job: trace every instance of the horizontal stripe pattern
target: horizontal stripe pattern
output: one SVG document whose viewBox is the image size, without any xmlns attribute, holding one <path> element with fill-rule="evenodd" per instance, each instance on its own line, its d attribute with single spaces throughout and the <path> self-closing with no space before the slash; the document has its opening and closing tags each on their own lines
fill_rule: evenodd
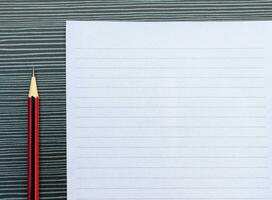
<svg viewBox="0 0 272 200">
<path fill-rule="evenodd" d="M 118 20 L 141 21 L 183 21 L 190 20 L 194 21 L 213 20 L 272 20 L 272 0 L 198 0 L 194 1 L 188 0 L 179 1 L 169 0 L 130 1 L 120 0 L 94 0 L 90 1 L 84 0 L 73 1 L 61 0 L 35 1 L 23 0 L 1 0 L 0 5 L 0 199 L 15 200 L 26 199 L 27 194 L 27 94 L 33 66 L 35 67 L 41 100 L 40 140 L 41 189 L 40 193 L 41 199 L 48 200 L 66 199 L 66 136 L 65 71 L 65 20 L 69 19 L 86 20 Z"/>
</svg>

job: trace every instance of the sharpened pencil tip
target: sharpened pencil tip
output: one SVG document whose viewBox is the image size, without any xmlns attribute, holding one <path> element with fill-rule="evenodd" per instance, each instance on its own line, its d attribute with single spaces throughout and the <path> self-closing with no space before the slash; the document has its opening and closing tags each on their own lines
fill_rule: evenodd
<svg viewBox="0 0 272 200">
<path fill-rule="evenodd" d="M 34 67 L 33 66 L 32 72 L 32 76 L 30 86 L 29 93 L 29 97 L 36 97 L 34 98 L 38 97 L 38 92 L 36 80 Z"/>
</svg>

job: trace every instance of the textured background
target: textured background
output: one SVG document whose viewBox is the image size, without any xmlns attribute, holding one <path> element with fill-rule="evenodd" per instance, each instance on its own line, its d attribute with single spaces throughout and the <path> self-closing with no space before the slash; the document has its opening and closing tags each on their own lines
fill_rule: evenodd
<svg viewBox="0 0 272 200">
<path fill-rule="evenodd" d="M 145 21 L 224 20 L 272 20 L 272 0 L 182 0 L 178 1 L 166 0 L 84 0 L 73 0 L 67 1 L 54 0 L 40 1 L 0 0 L 0 199 L 26 199 L 27 180 L 27 95 L 32 68 L 35 65 L 41 99 L 41 128 L 40 132 L 41 142 L 41 199 L 53 200 L 66 199 L 66 148 L 65 93 L 65 20 L 69 19 L 88 20 L 118 20 Z"/>
</svg>

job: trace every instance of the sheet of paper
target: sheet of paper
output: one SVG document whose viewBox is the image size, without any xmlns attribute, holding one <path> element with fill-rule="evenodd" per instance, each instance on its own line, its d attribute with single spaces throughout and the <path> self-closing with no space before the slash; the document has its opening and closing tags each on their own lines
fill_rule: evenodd
<svg viewBox="0 0 272 200">
<path fill-rule="evenodd" d="M 272 58 L 272 22 L 142 22 L 84 22 L 68 21 L 66 29 L 67 83 L 67 164 L 68 200 L 250 200 L 272 200 L 271 189 L 271 130 Z"/>
</svg>

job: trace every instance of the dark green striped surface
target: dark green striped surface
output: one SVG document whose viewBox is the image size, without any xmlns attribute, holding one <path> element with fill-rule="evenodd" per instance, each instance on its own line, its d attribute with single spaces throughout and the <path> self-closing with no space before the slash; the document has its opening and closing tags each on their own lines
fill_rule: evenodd
<svg viewBox="0 0 272 200">
<path fill-rule="evenodd" d="M 123 20 L 146 21 L 203 20 L 267 20 L 272 19 L 272 0 L 182 0 L 178 1 L 168 0 L 157 1 L 153 0 L 108 0 L 62 1 L 58 0 L 38 1 L 0 0 L 0 7 L 0 199 L 26 199 L 27 185 L 27 93 L 33 65 L 36 69 L 41 99 L 41 126 L 40 130 L 41 144 L 41 199 L 55 200 L 60 199 L 66 199 L 66 143 L 65 98 L 65 20 L 69 19 L 88 20 Z"/>
</svg>

